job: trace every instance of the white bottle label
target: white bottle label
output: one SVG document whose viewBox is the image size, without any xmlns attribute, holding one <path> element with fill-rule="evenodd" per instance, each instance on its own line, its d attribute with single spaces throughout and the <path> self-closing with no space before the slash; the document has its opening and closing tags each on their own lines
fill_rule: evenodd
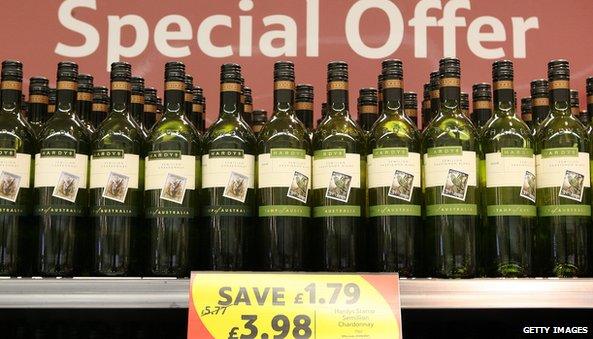
<svg viewBox="0 0 593 339">
<path fill-rule="evenodd" d="M 245 154 L 243 150 L 237 149 L 213 149 L 207 154 L 202 156 L 202 184 L 203 188 L 224 188 L 223 196 L 236 201 L 245 202 L 247 194 L 247 190 L 255 188 L 255 155 Z"/>
<path fill-rule="evenodd" d="M 536 194 L 536 181 L 535 156 L 532 149 L 528 148 L 521 148 L 510 147 L 506 148 L 501 148 L 500 152 L 490 153 L 485 155 L 485 159 L 486 171 L 485 175 L 486 179 L 486 187 L 516 187 L 521 188 L 520 196 L 535 202 Z"/>
<path fill-rule="evenodd" d="M 18 153 L 13 149 L 0 149 L 0 199 L 16 202 L 20 188 L 26 188 L 30 187 L 31 156 L 30 154 Z"/>
<path fill-rule="evenodd" d="M 120 202 L 124 202 L 128 189 L 137 189 L 139 186 L 139 155 L 135 154 L 126 154 L 122 149 L 105 149 L 94 151 L 91 157 L 90 174 L 90 189 L 103 188 L 103 197 L 109 199 Z"/>
<path fill-rule="evenodd" d="M 35 187 L 54 187 L 53 196 L 71 202 L 75 202 L 78 190 L 87 188 L 87 183 L 88 155 L 79 154 L 73 149 L 43 148 L 35 157 Z"/>
<path fill-rule="evenodd" d="M 346 153 L 345 149 L 328 149 L 315 151 L 313 163 L 313 189 L 327 189 L 326 198 L 343 202 L 347 202 L 352 188 L 361 188 L 361 161 L 360 154 L 354 153 Z"/>
<path fill-rule="evenodd" d="M 389 187 L 389 196 L 407 201 L 411 201 L 413 188 L 421 186 L 421 174 L 420 153 L 409 152 L 407 148 L 395 147 L 392 148 L 378 148 L 373 150 L 373 153 L 367 156 L 367 166 L 368 188 Z"/>
<path fill-rule="evenodd" d="M 468 186 L 477 186 L 477 169 L 476 152 L 472 151 L 463 151 L 461 146 L 446 146 L 441 147 L 428 148 L 428 152 L 424 154 L 425 168 L 425 185 L 427 188 L 432 187 L 443 187 L 442 195 L 459 200 L 465 201 Z"/>
<path fill-rule="evenodd" d="M 145 159 L 145 190 L 161 190 L 160 198 L 166 200 L 180 204 L 183 203 L 184 196 L 186 191 L 195 189 L 196 165 L 196 157 L 191 155 L 182 155 L 180 151 L 167 150 L 161 151 L 151 151 Z"/>
<path fill-rule="evenodd" d="M 579 152 L 577 147 L 570 147 L 566 148 L 555 148 L 543 149 L 541 153 L 536 156 L 537 188 L 560 187 L 559 196 L 576 201 L 581 202 L 583 196 L 584 188 L 590 187 L 590 172 L 589 153 L 583 152 Z"/>
<path fill-rule="evenodd" d="M 288 196 L 289 197 L 306 203 L 309 189 L 312 187 L 311 172 L 311 156 L 307 155 L 305 150 L 297 149 L 274 148 L 270 150 L 270 153 L 260 154 L 258 157 L 258 188 L 281 187 L 289 187 Z"/>
</svg>

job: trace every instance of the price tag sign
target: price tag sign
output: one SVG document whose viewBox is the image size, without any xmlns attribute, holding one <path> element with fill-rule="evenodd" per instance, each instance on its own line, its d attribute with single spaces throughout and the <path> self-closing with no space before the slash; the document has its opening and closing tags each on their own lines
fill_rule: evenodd
<svg viewBox="0 0 593 339">
<path fill-rule="evenodd" d="M 191 278 L 188 326 L 188 339 L 272 339 L 295 338 L 303 339 L 360 338 L 401 338 L 401 314 L 399 298 L 399 280 L 397 274 L 341 274 L 259 273 L 250 272 L 238 273 L 195 272 Z"/>
</svg>

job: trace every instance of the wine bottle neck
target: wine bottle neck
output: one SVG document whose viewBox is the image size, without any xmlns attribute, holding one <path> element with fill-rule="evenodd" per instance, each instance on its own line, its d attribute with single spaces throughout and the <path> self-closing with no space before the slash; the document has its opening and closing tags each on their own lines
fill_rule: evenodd
<svg viewBox="0 0 593 339">
<path fill-rule="evenodd" d="M 22 82 L 18 81 L 2 81 L 0 87 L 0 94 L 2 106 L 2 110 L 3 114 L 13 114 L 17 115 L 21 113 L 22 91 Z"/>
<path fill-rule="evenodd" d="M 393 116 L 398 115 L 403 116 L 405 115 L 403 102 L 404 96 L 403 85 L 403 81 L 400 79 L 390 79 L 384 81 L 383 86 L 382 94 L 383 100 L 382 111 L 381 113 L 388 116 Z"/>
<path fill-rule="evenodd" d="M 504 80 L 500 81 L 494 82 L 493 100 L 494 104 L 495 114 L 498 116 L 510 116 L 515 115 L 514 91 L 513 86 L 513 82 L 510 80 Z"/>
<path fill-rule="evenodd" d="M 460 104 L 461 97 L 460 79 L 452 77 L 450 78 L 440 78 L 440 85 L 439 94 L 440 100 L 439 104 L 441 113 L 446 115 L 451 114 L 462 114 Z"/>
<path fill-rule="evenodd" d="M 130 82 L 126 81 L 111 81 L 110 115 L 130 115 L 131 90 L 131 86 Z"/>
<path fill-rule="evenodd" d="M 169 117 L 182 117 L 185 113 L 185 105 L 184 101 L 185 93 L 185 83 L 180 81 L 168 81 L 165 83 L 164 106 L 164 110 L 163 115 Z"/>
<path fill-rule="evenodd" d="M 47 114 L 48 106 L 48 102 L 49 98 L 45 95 L 41 95 L 29 94 L 28 113 L 28 121 L 36 123 L 40 123 L 44 121 Z"/>
<path fill-rule="evenodd" d="M 77 94 L 77 81 L 58 81 L 57 85 L 56 96 L 56 107 L 54 115 L 57 116 L 63 115 L 65 116 L 74 117 L 75 113 Z"/>
<path fill-rule="evenodd" d="M 349 101 L 348 82 L 344 81 L 332 81 L 328 83 L 328 91 L 327 98 L 328 96 L 327 107 L 329 117 L 348 115 L 349 107 Z"/>
<path fill-rule="evenodd" d="M 292 81 L 275 81 L 274 86 L 274 114 L 279 116 L 288 115 L 294 115 L 294 95 L 295 83 Z"/>
<path fill-rule="evenodd" d="M 238 119 L 242 113 L 243 105 L 241 101 L 241 85 L 238 83 L 221 83 L 220 102 L 220 106 L 219 117 L 233 117 Z"/>
<path fill-rule="evenodd" d="M 570 96 L 570 87 L 569 80 L 553 80 L 549 82 L 550 113 L 556 116 L 567 116 L 571 115 Z"/>
</svg>

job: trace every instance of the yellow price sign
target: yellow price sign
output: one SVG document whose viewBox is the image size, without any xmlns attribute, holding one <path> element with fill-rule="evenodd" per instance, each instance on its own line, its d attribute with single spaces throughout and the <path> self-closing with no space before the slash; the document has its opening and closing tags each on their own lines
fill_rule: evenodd
<svg viewBox="0 0 593 339">
<path fill-rule="evenodd" d="M 273 339 L 296 338 L 300 339 L 385 338 L 401 338 L 401 313 L 399 299 L 399 280 L 397 274 L 314 274 L 292 273 L 258 273 L 250 272 L 240 273 L 197 272 L 192 274 L 190 292 L 188 327 L 188 339 L 204 339 L 208 338 L 227 339 Z"/>
</svg>

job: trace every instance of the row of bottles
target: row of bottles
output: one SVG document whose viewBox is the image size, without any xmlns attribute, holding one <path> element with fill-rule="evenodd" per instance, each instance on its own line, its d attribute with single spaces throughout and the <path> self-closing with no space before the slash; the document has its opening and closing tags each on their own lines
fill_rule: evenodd
<svg viewBox="0 0 593 339">
<path fill-rule="evenodd" d="M 549 111 L 534 132 L 515 113 L 514 74 L 512 61 L 496 61 L 492 68 L 492 86 L 480 83 L 473 88 L 474 115 L 469 118 L 469 98 L 461 93 L 461 69 L 459 59 L 445 57 L 431 77 L 422 107 L 435 110 L 422 134 L 414 121 L 415 93 L 404 93 L 402 61 L 389 59 L 382 63 L 380 90 L 363 89 L 358 103 L 360 125 L 372 125 L 367 133 L 350 116 L 348 64 L 334 61 L 327 67 L 327 103 L 316 131 L 311 127 L 313 94 L 311 85 L 296 86 L 294 65 L 289 61 L 274 64 L 274 105 L 271 120 L 265 123 L 265 111 L 251 111 L 252 100 L 238 64 L 223 64 L 220 71 L 220 115 L 202 136 L 187 110 L 194 111 L 196 92 L 182 62 L 166 63 L 162 115 L 153 124 L 143 118 L 156 110 L 156 94 L 144 87 L 143 79 L 132 77 L 131 66 L 123 61 L 111 64 L 110 104 L 95 102 L 91 78 L 79 75 L 76 63 L 63 62 L 58 65 L 55 112 L 35 131 L 21 114 L 22 63 L 6 60 L 2 65 L 0 132 L 0 274 L 39 274 L 45 276 L 100 275 L 186 276 L 190 269 L 241 270 L 399 271 L 401 275 L 464 278 L 480 275 L 513 277 L 532 276 L 586 276 L 591 264 L 589 132 L 571 111 L 568 61 L 554 60 L 548 64 Z M 107 116 L 95 127 L 92 112 L 104 109 L 98 105 L 109 106 Z M 42 78 L 30 87 L 48 88 Z M 29 116 L 38 116 L 32 105 Z"/>
</svg>

